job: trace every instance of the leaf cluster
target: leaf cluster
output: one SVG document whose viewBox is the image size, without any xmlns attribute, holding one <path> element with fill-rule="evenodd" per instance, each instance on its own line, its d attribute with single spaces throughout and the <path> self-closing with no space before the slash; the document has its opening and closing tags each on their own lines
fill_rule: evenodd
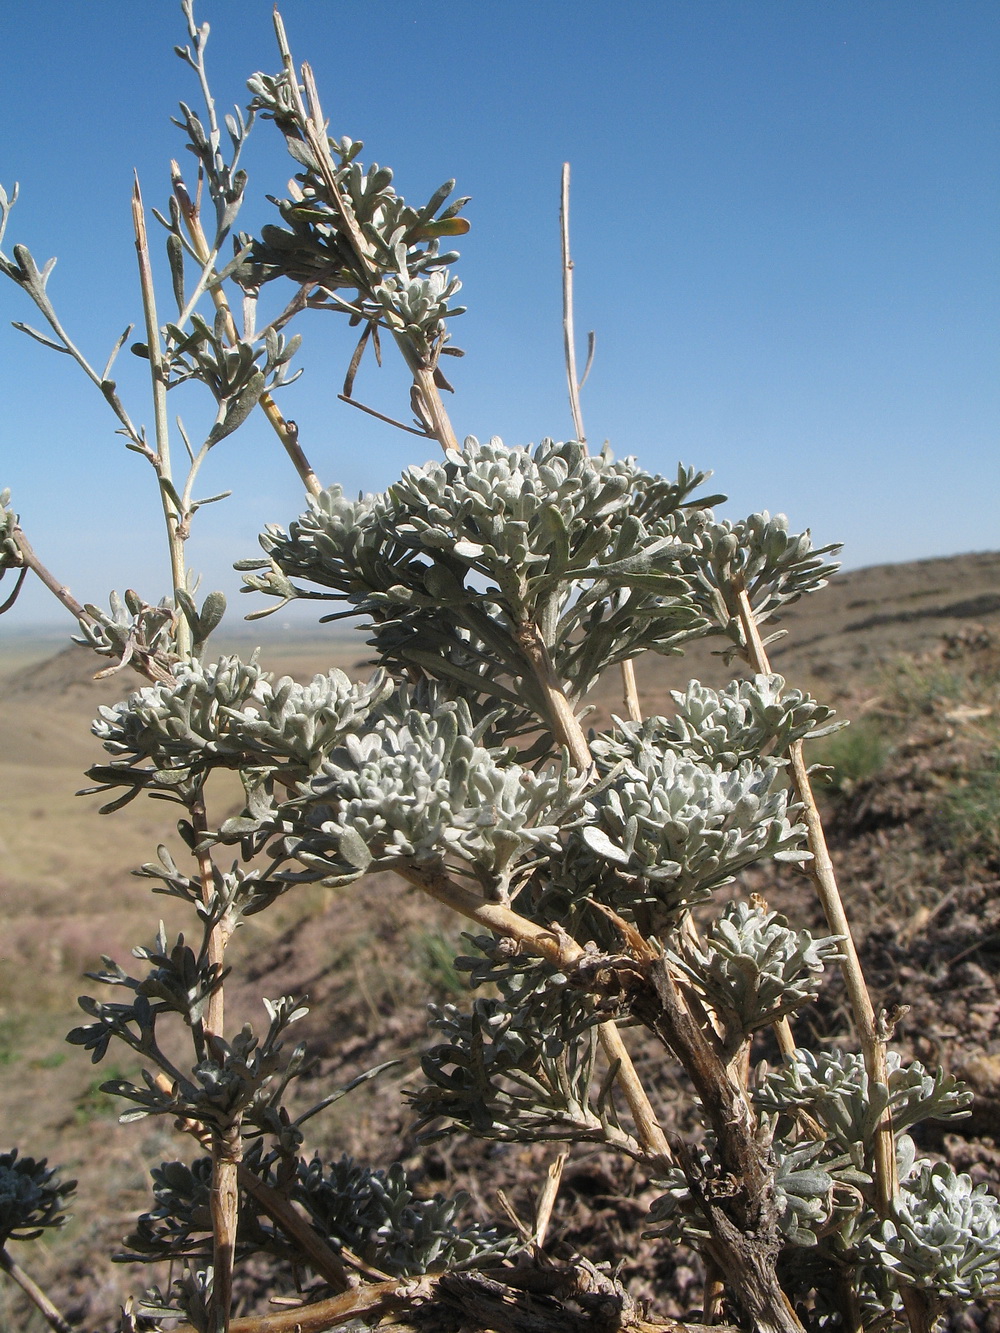
<svg viewBox="0 0 1000 1333">
<path fill-rule="evenodd" d="M 32 1240 L 42 1235 L 45 1230 L 61 1227 L 67 1220 L 64 1210 L 67 1201 L 76 1189 L 76 1180 L 63 1181 L 57 1173 L 58 1168 L 48 1168 L 46 1160 L 20 1156 L 16 1148 L 0 1154 L 0 1250 L 11 1240 Z"/>
<path fill-rule="evenodd" d="M 684 691 L 670 691 L 676 710 L 671 718 L 653 716 L 638 723 L 616 721 L 617 733 L 596 737 L 591 745 L 598 762 L 605 771 L 642 747 L 658 751 L 668 747 L 687 757 L 728 769 L 765 754 L 776 760 L 785 757 L 793 741 L 824 737 L 847 723 L 830 721 L 834 710 L 796 689 L 786 689 L 784 678 L 776 673 L 735 680 L 719 691 L 691 680 Z"/>
<path fill-rule="evenodd" d="M 247 252 L 234 277 L 250 291 L 283 276 L 309 292 L 312 307 L 346 310 L 353 324 L 364 323 L 365 330 L 344 391 L 348 393 L 367 340 L 382 327 L 404 338 L 410 355 L 421 364 L 434 365 L 448 338 L 445 321 L 465 311 L 451 300 L 462 286 L 446 270 L 459 256 L 440 252 L 440 238 L 467 232 L 469 223 L 458 216 L 468 200 L 464 197 L 447 204 L 456 182 L 444 183 L 421 208 L 410 207 L 393 187 L 393 171 L 374 163 L 366 169 L 359 160 L 362 142 L 316 134 L 288 71 L 276 77 L 258 73 L 247 82 L 253 97 L 252 110 L 274 120 L 284 136 L 287 150 L 300 167 L 288 199 L 272 198 L 284 225 L 265 224 L 259 239 L 241 238 Z M 348 302 L 335 293 L 353 289 L 355 297 Z"/>
<path fill-rule="evenodd" d="M 497 994 L 477 997 L 467 1013 L 452 1004 L 430 1006 L 432 1028 L 445 1037 L 421 1058 L 426 1083 L 409 1097 L 418 1118 L 417 1128 L 427 1140 L 464 1130 L 486 1139 L 603 1141 L 612 1136 L 626 1142 L 606 1093 L 593 1088 L 597 1051 L 595 1025 L 604 1017 L 592 998 L 569 985 L 568 978 L 541 960 L 505 954 L 495 939 L 475 940 L 490 960 L 462 958 L 455 965 L 472 973 L 472 985 L 490 984 Z"/>
<path fill-rule="evenodd" d="M 669 955 L 724 1027 L 727 1048 L 734 1050 L 752 1034 L 795 1012 L 817 998 L 825 963 L 841 957 L 839 936 L 816 938 L 807 930 L 793 931 L 782 914 L 740 901 L 731 902 L 709 928 L 702 947 L 681 935 L 677 952 Z"/>
<path fill-rule="evenodd" d="M 693 906 L 710 898 L 714 889 L 731 881 L 738 871 L 765 858 L 791 862 L 807 861 L 810 854 L 804 850 L 805 826 L 791 821 L 795 813 L 787 788 L 779 785 L 781 766 L 776 760 L 744 761 L 731 770 L 682 757 L 673 749 L 636 741 L 631 757 L 622 762 L 587 806 L 588 821 L 579 834 L 592 855 L 619 870 L 612 889 L 615 910 L 643 914 L 650 933 L 660 934 L 676 925 L 680 917 Z M 626 734 L 619 737 L 619 744 L 632 739 Z"/>
</svg>

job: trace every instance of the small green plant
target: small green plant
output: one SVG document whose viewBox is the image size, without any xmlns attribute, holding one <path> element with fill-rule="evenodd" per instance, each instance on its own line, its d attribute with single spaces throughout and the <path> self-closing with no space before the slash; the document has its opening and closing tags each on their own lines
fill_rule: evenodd
<svg viewBox="0 0 1000 1333">
<path fill-rule="evenodd" d="M 994 860 L 1000 856 L 1000 750 L 996 750 L 986 756 L 983 766 L 960 776 L 942 797 L 940 815 L 945 841 L 948 846 L 966 854 L 974 854 Z"/>
<path fill-rule="evenodd" d="M 912 719 L 938 716 L 969 698 L 969 673 L 961 662 L 935 656 L 924 659 L 900 657 L 885 669 L 885 698 L 887 711 L 901 719 Z"/>
<path fill-rule="evenodd" d="M 66 1062 L 67 1054 L 65 1051 L 59 1050 L 40 1057 L 36 1060 L 32 1062 L 35 1067 L 46 1069 L 54 1069 L 60 1067 Z"/>
<path fill-rule="evenodd" d="M 1000 1283 L 1000 1203 L 947 1166 L 918 1160 L 910 1127 L 966 1114 L 971 1095 L 943 1072 L 899 1061 L 865 983 L 814 801 L 803 745 L 831 733 L 831 710 L 772 673 L 761 631 L 781 608 L 823 586 L 836 565 L 779 514 L 720 519 L 704 472 L 682 464 L 668 477 L 586 445 L 572 352 L 568 235 L 564 227 L 567 359 L 577 439 L 517 446 L 456 436 L 443 398 L 459 284 L 440 242 L 468 230 L 449 181 L 420 206 L 406 203 L 387 168 L 362 165 L 360 141 L 330 137 L 311 68 L 297 68 L 277 14 L 280 72 L 250 77 L 251 105 L 219 121 L 204 65 L 208 29 L 182 0 L 190 44 L 177 50 L 200 83 L 203 111 L 181 104 L 178 124 L 198 165 L 193 191 L 176 168 L 162 226 L 171 283 L 159 305 L 141 195 L 132 198 L 144 333 L 132 350 L 150 370 L 152 431 L 127 409 L 110 374 L 127 332 L 98 372 L 64 330 L 47 291 L 51 271 L 16 244 L 0 271 L 34 303 L 47 327 L 23 331 L 70 357 L 101 392 L 129 449 L 150 468 L 164 511 L 170 594 L 112 593 L 108 610 L 77 603 L 34 551 L 5 492 L 0 499 L 0 571 L 15 579 L 7 610 L 30 572 L 54 591 L 108 671 L 131 667 L 143 680 L 92 724 L 105 756 L 87 772 L 106 815 L 146 795 L 173 805 L 177 831 L 136 874 L 187 909 L 190 929 L 170 937 L 162 925 L 125 965 L 109 957 L 90 978 L 107 998 L 81 997 L 84 1020 L 67 1038 L 98 1063 L 124 1047 L 141 1072 L 104 1078 L 83 1101 L 88 1116 L 116 1097 L 125 1122 L 163 1116 L 201 1144 L 202 1156 L 153 1168 L 153 1205 L 139 1217 L 123 1257 L 171 1262 L 173 1281 L 124 1314 L 121 1327 L 227 1333 L 237 1265 L 251 1258 L 289 1261 L 325 1285 L 294 1310 L 250 1318 L 247 1331 L 422 1321 L 472 1329 L 580 1327 L 646 1328 L 616 1277 L 579 1258 L 540 1258 L 567 1149 L 556 1150 L 533 1217 L 511 1233 L 462 1220 L 463 1195 L 418 1199 L 404 1167 L 322 1160 L 305 1149 L 308 1121 L 377 1069 L 300 1110 L 293 1094 L 308 1057 L 291 1032 L 306 1011 L 298 996 L 262 997 L 259 1019 L 235 1032 L 225 1013 L 231 937 L 244 921 L 312 882 L 363 895 L 384 871 L 461 917 L 470 937 L 449 961 L 441 935 L 424 950 L 441 995 L 430 1008 L 433 1037 L 407 1095 L 423 1134 L 603 1149 L 633 1162 L 658 1189 L 648 1226 L 700 1252 L 707 1272 L 703 1321 L 727 1317 L 758 1333 L 931 1331 L 942 1298 L 974 1300 Z M 200 468 L 260 407 L 307 492 L 302 514 L 260 535 L 261 556 L 240 561 L 258 618 L 297 599 L 367 624 L 378 670 L 360 683 L 333 668 L 305 684 L 269 673 L 259 656 L 211 655 L 208 644 L 226 609 L 221 593 L 198 601 L 186 551 L 199 510 L 226 494 L 195 498 Z M 304 307 L 346 317 L 359 336 L 341 396 L 350 402 L 364 351 L 395 343 L 412 380 L 410 432 L 442 451 L 378 494 L 352 499 L 319 481 L 276 398 L 289 386 L 300 339 L 287 331 Z M 643 651 L 670 655 L 711 636 L 747 673 L 721 691 L 690 682 L 669 717 L 644 717 L 631 662 Z M 274 122 L 297 173 L 259 237 L 233 232 L 247 183 L 240 154 L 256 120 Z M 777 860 L 809 871 L 829 933 L 798 929 L 760 902 L 732 903 L 727 889 L 742 870 Z M 685 1077 L 697 1134 L 666 1134 L 623 1034 L 641 1024 Z M 828 965 L 842 968 L 859 1050 L 810 1051 L 793 1032 Z M 629 718 L 589 737 L 580 723 L 588 691 L 611 670 L 622 674 Z M 16 1225 L 55 1225 L 60 1195 L 47 1174 L 8 1154 L 11 1198 L 28 1182 L 38 1199 Z M 200 425 L 171 421 L 170 391 L 196 382 L 208 409 Z M 779 1068 L 753 1067 L 754 1037 L 768 1027 L 783 1054 Z M 0 241 L 14 200 L 0 193 Z M 234 773 L 243 787 L 241 809 L 229 808 Z"/>
<path fill-rule="evenodd" d="M 468 979 L 456 968 L 456 942 L 453 937 L 439 930 L 422 930 L 415 935 L 413 942 L 421 977 L 433 995 L 454 999 L 462 997 L 469 991 Z"/>
<path fill-rule="evenodd" d="M 23 1024 L 19 1019 L 12 1017 L 6 1017 L 0 1020 L 0 1066 L 9 1066 L 21 1057 L 20 1043 L 23 1037 Z"/>
<path fill-rule="evenodd" d="M 116 1066 L 105 1071 L 102 1076 L 91 1080 L 75 1100 L 73 1112 L 74 1120 L 77 1125 L 87 1125 L 105 1118 L 115 1117 L 119 1112 L 120 1108 L 113 1095 L 105 1087 L 111 1080 L 121 1080 L 127 1077 L 127 1072 Z"/>
<path fill-rule="evenodd" d="M 819 743 L 811 752 L 812 761 L 829 769 L 827 776 L 828 790 L 839 795 L 849 795 L 859 784 L 879 775 L 893 747 L 882 722 L 863 718 Z"/>
</svg>

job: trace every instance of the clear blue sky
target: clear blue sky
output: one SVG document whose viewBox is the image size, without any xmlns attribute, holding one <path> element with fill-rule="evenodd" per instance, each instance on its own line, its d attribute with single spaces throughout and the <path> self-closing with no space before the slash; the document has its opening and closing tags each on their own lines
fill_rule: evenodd
<svg viewBox="0 0 1000 1333">
<path fill-rule="evenodd" d="M 654 470 L 672 471 L 679 459 L 712 469 L 733 518 L 761 507 L 784 512 L 819 541 L 843 540 L 851 567 L 1000 546 L 998 234 L 1000 139 L 1000 9 L 994 0 L 596 0 L 428 4 L 405 0 L 285 0 L 283 11 L 295 53 L 314 64 L 333 132 L 365 140 L 365 158 L 393 166 L 399 190 L 417 202 L 450 175 L 472 200 L 459 270 L 470 311 L 452 326 L 466 359 L 448 362 L 458 393 L 452 404 L 458 434 L 499 435 L 510 444 L 572 433 L 562 373 L 557 208 L 560 163 L 571 160 L 578 330 L 597 330 L 597 359 L 583 398 L 588 435 Z M 40 0 L 5 11 L 0 181 L 22 187 L 4 248 L 23 240 L 40 260 L 60 256 L 50 288 L 69 328 L 99 365 L 125 323 L 139 321 L 128 205 L 132 168 L 139 169 L 147 202 L 163 207 L 180 136 L 168 123 L 178 98 L 196 102 L 194 78 L 171 50 L 184 37 L 179 7 L 168 0 Z M 151 600 L 165 592 L 164 559 L 150 540 L 160 518 L 148 468 L 115 438 L 110 414 L 70 363 L 9 329 L 9 319 L 36 319 L 17 289 L 0 286 L 0 353 L 3 369 L 0 473 L 40 554 L 82 599 L 104 601 L 108 589 L 134 584 Z M 323 481 L 376 490 L 434 450 L 335 402 L 352 343 L 329 314 L 306 327 L 305 375 L 283 400 Z M 223 442 L 204 481 L 206 493 L 232 484 L 235 497 L 200 514 L 190 555 L 210 586 L 236 587 L 230 561 L 253 554 L 262 524 L 290 521 L 303 507 L 296 479 L 264 428 Z M 245 76 L 277 67 L 267 0 L 200 0 L 198 17 L 211 21 L 210 68 L 220 103 L 245 102 Z M 250 196 L 282 192 L 291 170 L 272 125 L 259 124 L 249 144 Z M 368 368 L 357 392 L 389 414 L 408 415 L 402 378 Z M 124 354 L 119 375 L 134 416 L 149 422 L 140 363 Z M 15 623 L 53 618 L 41 593 L 25 598 Z M 243 216 L 248 230 L 267 218 L 269 207 L 255 202 Z"/>
</svg>

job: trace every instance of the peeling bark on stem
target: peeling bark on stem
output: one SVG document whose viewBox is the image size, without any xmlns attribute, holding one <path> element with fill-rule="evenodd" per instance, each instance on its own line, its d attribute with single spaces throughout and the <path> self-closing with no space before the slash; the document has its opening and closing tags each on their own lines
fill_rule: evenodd
<svg viewBox="0 0 1000 1333">
<path fill-rule="evenodd" d="M 688 1009 L 664 959 L 650 965 L 652 988 L 645 988 L 633 998 L 633 1011 L 677 1056 L 689 1074 L 716 1137 L 720 1171 L 714 1180 L 698 1180 L 689 1163 L 684 1166 L 691 1186 L 699 1195 L 714 1234 L 705 1247 L 726 1279 L 733 1301 L 759 1333 L 801 1333 L 802 1327 L 779 1284 L 774 1266 L 781 1244 L 768 1150 L 757 1138 L 757 1121 L 744 1091 L 731 1083 L 724 1065 Z"/>
<path fill-rule="evenodd" d="M 228 1333 L 232 1306 L 233 1278 L 239 1204 L 238 1170 L 242 1152 L 242 1144 L 239 1122 L 212 1137 L 213 1173 L 210 1200 L 213 1231 L 213 1269 L 214 1273 L 212 1321 L 212 1333 Z"/>
<path fill-rule="evenodd" d="M 728 1190 L 730 1181 L 740 1182 L 737 1192 L 704 1199 L 716 1235 L 711 1243 L 713 1256 L 731 1282 L 733 1294 L 759 1333 L 803 1333 L 781 1289 L 773 1267 L 780 1246 L 767 1152 L 756 1140 L 756 1121 L 744 1094 L 729 1082 L 724 1066 L 684 1004 L 682 996 L 661 962 L 641 964 L 629 963 L 632 986 L 630 996 L 632 1012 L 676 1054 L 689 1073 L 717 1137 L 722 1168 L 718 1189 Z M 503 905 L 484 902 L 476 894 L 451 880 L 445 871 L 413 866 L 400 869 L 405 879 L 477 923 L 519 942 L 527 951 L 543 957 L 571 975 L 590 955 L 559 926 L 544 929 Z M 642 1088 L 630 1060 L 628 1066 L 636 1087 Z"/>
</svg>

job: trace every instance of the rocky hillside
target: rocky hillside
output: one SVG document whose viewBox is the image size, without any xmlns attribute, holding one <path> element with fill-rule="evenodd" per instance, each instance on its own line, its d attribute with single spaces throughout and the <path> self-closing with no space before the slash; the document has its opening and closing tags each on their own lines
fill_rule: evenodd
<svg viewBox="0 0 1000 1333">
<path fill-rule="evenodd" d="M 771 648 L 775 669 L 834 703 L 855 724 L 812 755 L 832 768 L 824 800 L 835 860 L 878 1004 L 906 1006 L 895 1040 L 902 1052 L 962 1075 L 977 1094 L 971 1119 L 925 1134 L 924 1146 L 980 1179 L 997 1182 L 1000 1171 L 1000 552 L 848 572 L 783 618 L 789 636 Z M 61 1163 L 82 1180 L 77 1218 L 49 1251 L 25 1246 L 25 1258 L 73 1318 L 94 1332 L 114 1326 L 117 1301 L 149 1280 L 147 1272 L 108 1262 L 135 1213 L 148 1205 L 148 1166 L 184 1150 L 167 1125 L 120 1126 L 99 1082 L 128 1068 L 94 1070 L 63 1043 L 84 970 L 150 936 L 163 906 L 127 873 L 169 832 L 171 811 L 147 801 L 105 821 L 73 793 L 99 752 L 86 727 L 96 708 L 128 687 L 127 677 L 93 683 L 94 658 L 76 648 L 0 677 L 0 1115 L 11 1142 Z M 398 1092 L 412 1080 L 426 1032 L 424 1001 L 459 999 L 464 985 L 451 960 L 462 927 L 385 875 L 344 891 L 307 889 L 241 933 L 230 1012 L 257 1015 L 260 995 L 308 994 L 312 1012 L 304 1025 L 317 1065 L 299 1093 L 304 1101 L 386 1059 L 402 1063 L 313 1121 L 315 1146 L 325 1154 L 348 1152 L 381 1165 L 401 1156 L 430 1193 L 455 1180 L 471 1193 L 470 1212 L 495 1215 L 497 1189 L 526 1211 L 548 1154 L 530 1148 L 449 1141 L 417 1146 Z M 683 1314 L 701 1300 L 698 1260 L 640 1240 L 648 1184 L 618 1162 L 595 1153 L 578 1153 L 567 1168 L 550 1235 L 557 1247 L 579 1246 L 593 1258 L 625 1261 L 633 1292 L 663 1313 Z M 729 675 L 719 658 L 706 653 L 640 663 L 639 680 L 646 712 L 668 708 L 669 692 L 692 676 L 714 681 Z M 757 891 L 801 925 L 817 919 L 809 881 L 788 870 L 750 876 L 735 891 Z M 359 666 L 365 654 L 355 641 L 299 641 L 273 664 L 303 677 L 330 664 Z M 652 1071 L 665 1121 L 681 1124 L 687 1114 L 679 1074 L 639 1032 L 633 1035 L 637 1063 Z M 840 982 L 833 976 L 808 1022 L 818 1043 L 851 1040 Z M 8 1289 L 0 1285 L 0 1328 L 42 1329 Z M 983 1307 L 953 1317 L 953 1329 L 1000 1330 L 1000 1313 Z M 599 717 L 619 710 L 613 688 L 595 700 Z"/>
</svg>

